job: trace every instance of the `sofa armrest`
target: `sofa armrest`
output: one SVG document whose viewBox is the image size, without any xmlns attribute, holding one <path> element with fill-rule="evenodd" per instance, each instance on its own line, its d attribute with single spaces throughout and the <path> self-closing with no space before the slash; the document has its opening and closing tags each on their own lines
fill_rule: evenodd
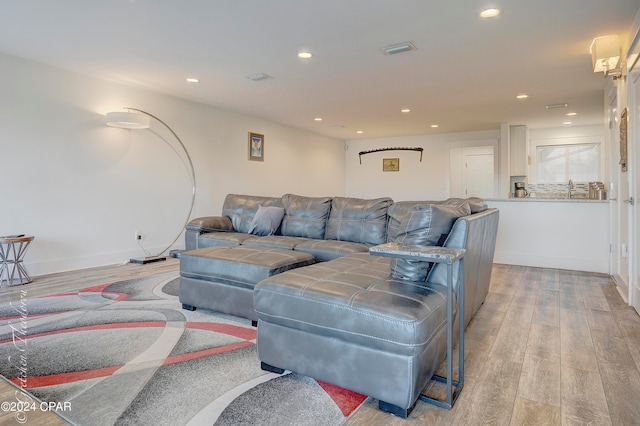
<svg viewBox="0 0 640 426">
<path fill-rule="evenodd" d="M 452 290 L 458 293 L 464 292 L 463 284 L 464 284 L 462 261 L 465 255 L 466 249 L 460 249 L 435 246 L 408 245 L 396 243 L 386 243 L 371 247 L 370 246 L 369 251 L 371 255 L 403 259 L 422 262 L 430 262 L 436 264 L 445 264 L 448 271 L 446 280 L 442 284 L 452 288 Z M 429 274 L 426 281 L 429 282 Z"/>
<path fill-rule="evenodd" d="M 187 224 L 186 229 L 190 231 L 195 231 L 201 234 L 202 233 L 217 231 L 229 232 L 233 230 L 233 226 L 230 218 L 222 216 L 212 216 L 208 217 L 204 217 L 198 218 L 192 220 Z"/>
<path fill-rule="evenodd" d="M 405 245 L 396 243 L 388 243 L 374 246 L 369 249 L 371 255 L 405 259 L 409 260 L 438 263 L 452 264 L 461 259 L 465 253 L 465 249 L 461 249 L 447 248 L 436 246 Z"/>
</svg>

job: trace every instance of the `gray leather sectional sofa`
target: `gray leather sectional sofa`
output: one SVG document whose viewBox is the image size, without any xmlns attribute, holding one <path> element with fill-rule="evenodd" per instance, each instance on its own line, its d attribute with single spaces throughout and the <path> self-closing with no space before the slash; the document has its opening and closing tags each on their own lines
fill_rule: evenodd
<svg viewBox="0 0 640 426">
<path fill-rule="evenodd" d="M 258 354 L 264 368 L 275 371 L 289 370 L 337 385 L 379 399 L 381 408 L 403 416 L 407 416 L 425 386 L 446 356 L 447 285 L 445 265 L 370 255 L 369 248 L 386 243 L 466 249 L 462 270 L 454 270 L 455 295 L 459 285 L 464 285 L 464 326 L 468 325 L 488 294 L 499 214 L 477 198 L 394 203 L 390 198 L 364 199 L 341 197 L 307 197 L 289 194 L 277 198 L 230 194 L 226 197 L 221 216 L 195 219 L 188 224 L 186 232 L 187 251 L 181 257 L 180 299 L 186 309 L 205 308 L 258 320 Z"/>
</svg>

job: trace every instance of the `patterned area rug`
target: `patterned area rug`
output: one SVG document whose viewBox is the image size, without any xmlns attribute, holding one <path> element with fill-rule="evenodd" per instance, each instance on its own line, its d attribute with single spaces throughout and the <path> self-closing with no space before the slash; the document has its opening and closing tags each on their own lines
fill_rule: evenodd
<svg viewBox="0 0 640 426">
<path fill-rule="evenodd" d="M 182 310 L 177 297 L 179 282 L 175 272 L 145 278 L 86 288 L 72 292 L 29 299 L 26 285 L 22 300 L 0 305 L 0 374 L 25 390 L 16 399 L 25 402 L 31 397 L 36 405 L 22 406 L 27 422 L 30 408 L 39 409 L 42 401 L 70 422 L 79 425 L 242 425 L 340 425 L 366 400 L 365 396 L 303 376 L 286 372 L 282 375 L 261 371 L 255 347 L 256 330 L 248 320 L 200 309 L 193 312 Z"/>
</svg>

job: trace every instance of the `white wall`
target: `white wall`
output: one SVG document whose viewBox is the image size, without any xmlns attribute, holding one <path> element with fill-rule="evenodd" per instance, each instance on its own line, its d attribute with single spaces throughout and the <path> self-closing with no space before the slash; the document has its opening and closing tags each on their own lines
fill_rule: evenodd
<svg viewBox="0 0 640 426">
<path fill-rule="evenodd" d="M 142 242 L 151 252 L 164 248 L 180 230 L 186 218 L 191 189 L 187 171 L 168 143 L 175 143 L 174 139 L 153 122 L 151 130 L 133 131 L 106 127 L 104 114 L 128 106 L 148 111 L 165 121 L 181 138 L 192 156 L 197 177 L 197 194 L 193 217 L 220 213 L 224 196 L 231 192 L 278 196 L 288 192 L 312 196 L 345 194 L 344 142 L 242 115 L 62 70 L 0 54 L 0 78 L 4 81 L 0 105 L 1 151 L 0 206 L 0 235 L 23 233 L 36 236 L 24 262 L 32 276 L 42 274 L 122 262 L 145 254 L 134 240 L 134 230 L 140 230 L 145 238 Z M 249 131 L 265 134 L 265 161 L 247 161 L 247 136 Z M 181 237 L 176 247 L 185 245 Z"/>
<path fill-rule="evenodd" d="M 367 198 L 389 196 L 396 201 L 411 200 L 436 200 L 448 198 L 450 193 L 450 151 L 453 148 L 485 146 L 496 146 L 496 167 L 498 167 L 497 149 L 501 131 L 485 131 L 431 135 L 354 140 L 347 141 L 346 170 L 346 192 L 348 196 Z M 361 156 L 362 164 L 358 152 L 390 147 L 416 147 L 424 149 L 421 163 L 419 152 L 411 151 L 391 151 L 372 153 Z M 400 158 L 400 168 L 399 172 L 382 172 L 382 158 Z"/>
</svg>

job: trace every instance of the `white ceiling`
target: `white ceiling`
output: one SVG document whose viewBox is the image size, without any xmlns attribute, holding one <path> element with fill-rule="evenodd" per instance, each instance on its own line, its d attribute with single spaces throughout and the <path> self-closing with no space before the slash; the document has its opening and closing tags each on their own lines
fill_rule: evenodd
<svg viewBox="0 0 640 426">
<path fill-rule="evenodd" d="M 603 123 L 604 76 L 592 73 L 589 49 L 593 37 L 618 33 L 624 41 L 640 6 L 640 0 L 500 0 L 441 0 L 160 0 L 4 0 L 0 5 L 0 52 L 243 113 L 341 139 L 351 139 L 495 129 L 503 122 L 527 125 L 532 128 L 561 127 L 567 111 L 577 112 L 573 125 Z M 381 47 L 405 41 L 412 41 L 418 50 L 391 56 L 382 55 Z M 499 17 L 483 21 L 477 14 L 486 6 L 497 6 L 503 11 Z M 253 73 L 267 73 L 275 78 L 257 82 L 244 78 Z M 296 54 L 305 48 L 315 54 L 311 60 L 300 60 Z M 546 110 L 545 104 L 569 103 L 568 109 Z M 529 100 L 519 101 L 514 97 L 523 91 L 532 95 Z M 186 77 L 200 78 L 200 84 L 186 84 Z M 410 114 L 400 113 L 401 108 L 411 108 Z"/>
</svg>

